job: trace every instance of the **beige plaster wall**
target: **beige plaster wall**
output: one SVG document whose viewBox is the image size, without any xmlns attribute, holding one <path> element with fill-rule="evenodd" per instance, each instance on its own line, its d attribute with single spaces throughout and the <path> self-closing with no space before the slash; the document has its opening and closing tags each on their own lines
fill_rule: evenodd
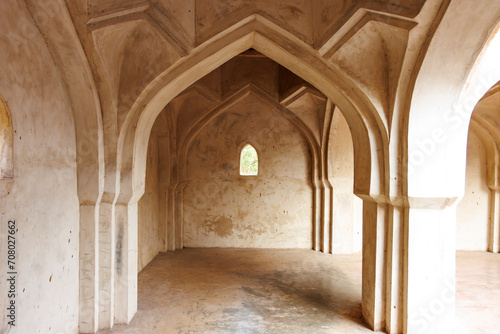
<svg viewBox="0 0 500 334">
<path fill-rule="evenodd" d="M 457 250 L 487 250 L 488 244 L 489 209 L 490 191 L 487 185 L 486 153 L 482 143 L 473 131 L 469 131 L 467 150 L 467 158 L 466 183 L 464 196 L 457 208 Z"/>
<path fill-rule="evenodd" d="M 6 331 L 10 333 L 78 333 L 79 255 L 79 207 L 77 195 L 75 131 L 71 107 L 62 81 L 44 41 L 38 30 L 33 24 L 22 2 L 7 1 L 2 3 L 0 14 L 0 63 L 3 68 L 0 77 L 0 93 L 7 103 L 12 115 L 14 134 L 14 178 L 10 180 L 0 180 L 0 292 L 0 332 L 6 325 L 6 247 L 7 220 L 16 219 L 16 270 L 18 274 L 16 282 L 16 326 Z"/>
<path fill-rule="evenodd" d="M 312 244 L 312 189 L 310 183 L 311 158 L 307 143 L 295 127 L 285 118 L 277 113 L 276 107 L 267 104 L 250 94 L 212 120 L 198 135 L 193 141 L 187 157 L 187 172 L 188 178 L 184 194 L 184 247 L 252 247 L 275 248 L 310 248 Z M 252 144 L 259 153 L 259 176 L 239 176 L 239 161 L 240 151 L 246 143 Z"/>
<path fill-rule="evenodd" d="M 159 163 L 159 140 L 154 130 L 149 141 L 146 175 L 146 183 L 145 192 L 138 204 L 138 248 L 139 252 L 138 261 L 138 271 L 140 271 L 163 249 L 164 241 L 164 236 L 160 232 L 159 205 L 160 207 L 158 161 Z"/>
<path fill-rule="evenodd" d="M 333 214 L 332 245 L 334 254 L 346 254 L 361 251 L 362 247 L 362 200 L 353 194 L 354 166 L 353 144 L 351 134 L 347 122 L 338 109 L 336 109 L 333 115 L 329 141 L 328 152 L 329 163 L 328 166 L 329 180 L 332 186 Z"/>
</svg>

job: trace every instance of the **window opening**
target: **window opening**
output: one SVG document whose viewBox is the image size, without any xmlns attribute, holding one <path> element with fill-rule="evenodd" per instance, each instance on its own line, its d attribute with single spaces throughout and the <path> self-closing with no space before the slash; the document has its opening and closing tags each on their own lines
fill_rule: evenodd
<svg viewBox="0 0 500 334">
<path fill-rule="evenodd" d="M 241 150 L 240 161 L 240 175 L 249 176 L 254 176 L 258 175 L 258 156 L 257 152 L 253 146 L 248 144 Z"/>
</svg>

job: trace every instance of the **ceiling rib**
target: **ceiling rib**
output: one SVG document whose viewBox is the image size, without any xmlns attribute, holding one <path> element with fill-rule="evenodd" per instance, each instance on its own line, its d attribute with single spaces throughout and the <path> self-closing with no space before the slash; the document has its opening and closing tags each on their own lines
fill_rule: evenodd
<svg viewBox="0 0 500 334">
<path fill-rule="evenodd" d="M 328 59 L 348 41 L 353 36 L 359 31 L 370 21 L 383 23 L 406 30 L 410 30 L 417 25 L 417 22 L 411 19 L 371 10 L 364 9 L 360 9 L 337 31 L 318 49 L 321 56 Z"/>
<path fill-rule="evenodd" d="M 182 57 L 188 55 L 193 46 L 193 44 L 185 34 L 183 30 L 178 27 L 169 14 L 161 5 L 152 4 L 134 7 L 129 9 L 122 10 L 99 16 L 94 16 L 87 22 L 87 26 L 91 31 L 107 27 L 121 23 L 137 20 L 145 20 L 168 42 L 175 48 L 177 53 Z"/>
</svg>

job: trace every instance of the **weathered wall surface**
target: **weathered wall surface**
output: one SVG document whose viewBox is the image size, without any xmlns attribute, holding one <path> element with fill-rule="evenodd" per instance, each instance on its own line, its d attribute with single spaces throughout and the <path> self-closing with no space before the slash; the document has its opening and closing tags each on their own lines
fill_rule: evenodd
<svg viewBox="0 0 500 334">
<path fill-rule="evenodd" d="M 354 166 L 353 144 L 351 134 L 347 122 L 338 109 L 336 109 L 333 116 L 328 148 L 329 152 L 329 178 L 333 191 L 333 254 L 346 254 L 361 251 L 362 247 L 362 200 L 353 194 Z"/>
<path fill-rule="evenodd" d="M 467 154 L 466 185 L 464 197 L 459 204 L 457 210 L 457 250 L 487 250 L 488 244 L 489 209 L 490 191 L 487 185 L 486 153 L 480 140 L 473 131 L 469 131 Z"/>
<path fill-rule="evenodd" d="M 138 204 L 138 215 L 139 219 L 138 224 L 138 245 L 139 249 L 138 264 L 138 271 L 142 270 L 163 248 L 164 240 L 164 236 L 160 232 L 159 205 L 159 184 L 158 161 L 159 152 L 158 139 L 154 130 L 153 131 L 149 141 L 148 152 L 148 157 L 146 175 L 146 186 L 145 192 Z"/>
<path fill-rule="evenodd" d="M 188 179 L 184 194 L 184 246 L 189 247 L 253 247 L 276 248 L 310 248 L 312 244 L 312 191 L 310 183 L 310 154 L 307 143 L 292 124 L 269 105 L 250 94 L 212 120 L 194 139 L 187 158 L 187 171 Z M 239 163 L 240 151 L 247 142 L 253 145 L 259 153 L 259 176 L 239 176 Z"/>
<path fill-rule="evenodd" d="M 37 28 L 32 24 L 23 2 L 6 1 L 2 3 L 0 14 L 0 63 L 2 67 L 0 78 L 0 93 L 6 101 L 11 112 L 14 131 L 14 178 L 10 180 L 0 180 L 0 273 L 0 306 L 1 310 L 0 331 L 5 328 L 7 295 L 6 286 L 7 261 L 6 248 L 7 221 L 14 218 L 16 222 L 16 251 L 15 270 L 18 274 L 16 282 L 16 326 L 11 328 L 9 333 L 78 333 L 79 255 L 79 210 L 77 194 L 75 128 L 70 104 L 62 81 L 44 41 Z"/>
</svg>

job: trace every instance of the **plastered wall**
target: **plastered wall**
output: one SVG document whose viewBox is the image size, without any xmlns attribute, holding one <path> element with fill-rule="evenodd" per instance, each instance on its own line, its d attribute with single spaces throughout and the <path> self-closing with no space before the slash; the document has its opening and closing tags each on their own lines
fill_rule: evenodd
<svg viewBox="0 0 500 334">
<path fill-rule="evenodd" d="M 11 113 L 14 132 L 14 175 L 12 180 L 0 180 L 0 310 L 0 333 L 6 327 L 6 302 L 16 300 L 16 324 L 7 332 L 20 334 L 35 333 L 78 333 L 79 255 L 79 208 L 77 195 L 75 133 L 71 107 L 62 80 L 43 39 L 38 30 L 32 23 L 22 3 L 7 1 L 2 3 L 0 14 L 0 62 L 2 70 L 0 76 L 0 93 L 7 103 Z M 16 249 L 15 270 L 17 274 L 14 299 L 7 299 L 6 282 L 7 268 L 6 237 L 8 219 L 16 219 Z"/>
<path fill-rule="evenodd" d="M 486 153 L 482 143 L 473 130 L 469 132 L 467 154 L 466 184 L 464 196 L 457 208 L 457 249 L 462 250 L 487 250 L 488 243 L 489 209 L 490 191 L 487 185 L 487 172 Z"/>
<path fill-rule="evenodd" d="M 159 153 L 159 147 L 158 137 L 153 129 L 148 146 L 148 155 L 146 175 L 146 185 L 144 194 L 139 202 L 138 209 L 138 244 L 139 248 L 138 265 L 138 271 L 142 270 L 163 248 L 164 242 L 164 235 L 160 232 L 161 228 L 160 223 L 160 218 L 159 173 L 158 169 Z"/>
<path fill-rule="evenodd" d="M 275 248 L 310 248 L 312 243 L 312 192 L 310 182 L 310 153 L 306 142 L 296 128 L 273 107 L 250 94 L 212 120 L 194 139 L 188 153 L 187 162 L 187 182 L 184 194 L 184 247 L 252 247 Z M 239 163 L 240 151 L 247 142 L 255 147 L 259 155 L 259 176 L 239 176 Z"/>
</svg>

